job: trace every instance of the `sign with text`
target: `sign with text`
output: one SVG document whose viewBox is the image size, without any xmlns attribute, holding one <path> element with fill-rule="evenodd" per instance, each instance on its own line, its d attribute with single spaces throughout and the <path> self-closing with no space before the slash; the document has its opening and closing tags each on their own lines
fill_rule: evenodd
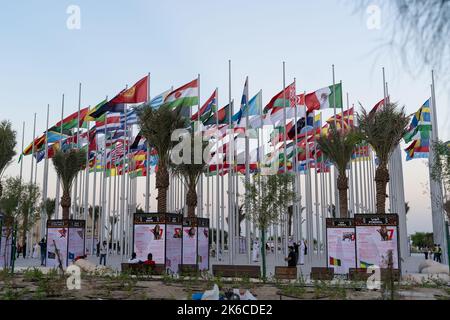
<svg viewBox="0 0 450 320">
<path fill-rule="evenodd" d="M 399 254 L 398 231 L 398 214 L 355 214 L 354 219 L 355 223 L 356 241 L 356 246 L 357 268 L 367 268 L 371 266 L 378 266 L 381 268 L 388 268 L 388 254 L 391 250 L 393 259 L 393 269 L 399 269 Z"/>
<path fill-rule="evenodd" d="M 353 219 L 339 218 L 327 218 L 326 221 L 327 257 L 327 266 L 334 269 L 335 274 L 345 274 L 349 272 L 349 268 L 356 268 L 356 248 L 355 229 Z"/>
</svg>

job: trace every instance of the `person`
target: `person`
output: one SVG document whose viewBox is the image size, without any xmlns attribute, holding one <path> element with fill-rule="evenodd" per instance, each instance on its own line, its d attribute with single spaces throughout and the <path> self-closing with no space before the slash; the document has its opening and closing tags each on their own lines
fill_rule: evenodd
<svg viewBox="0 0 450 320">
<path fill-rule="evenodd" d="M 103 260 L 103 265 L 106 266 L 106 258 L 108 250 L 107 241 L 103 241 L 102 246 L 101 246 L 99 251 L 100 253 L 100 260 L 99 264 L 101 265 Z"/>
<path fill-rule="evenodd" d="M 141 261 L 138 259 L 137 260 L 137 256 L 135 252 L 133 252 L 130 259 L 129 258 L 128 263 L 133 264 L 137 264 Z"/>
<path fill-rule="evenodd" d="M 304 257 L 306 250 L 306 246 L 304 240 L 301 240 L 300 242 L 299 255 L 300 253 L 299 260 L 300 265 L 303 265 L 304 263 Z"/>
<path fill-rule="evenodd" d="M 37 242 L 36 241 L 33 247 L 33 252 L 32 257 L 33 259 L 37 259 L 38 258 L 38 254 L 39 246 Z"/>
<path fill-rule="evenodd" d="M 432 251 L 430 247 L 427 248 L 428 252 L 428 259 L 430 259 L 431 261 L 432 257 Z"/>
<path fill-rule="evenodd" d="M 285 262 L 286 260 L 288 264 L 288 267 L 296 267 L 296 256 L 294 251 L 294 247 L 293 246 L 289 246 L 289 252 L 288 257 L 285 258 Z"/>
<path fill-rule="evenodd" d="M 252 254 L 252 260 L 253 262 L 257 262 L 258 260 L 259 244 L 258 239 L 255 239 L 253 243 Z"/>
<path fill-rule="evenodd" d="M 22 247 L 20 243 L 17 245 L 17 258 L 19 258 L 22 251 Z"/>
<path fill-rule="evenodd" d="M 152 231 L 154 235 L 154 240 L 161 240 L 161 231 L 160 226 L 161 225 L 157 224 Z"/>
<path fill-rule="evenodd" d="M 442 248 L 441 247 L 439 243 L 437 246 L 437 254 L 436 261 L 440 263 L 441 263 Z"/>
<path fill-rule="evenodd" d="M 153 266 L 155 265 L 155 261 L 153 261 L 152 253 L 149 253 L 146 261 L 144 261 L 145 266 L 146 265 L 150 265 Z"/>
<path fill-rule="evenodd" d="M 425 260 L 428 260 L 428 248 L 425 247 L 423 250 L 424 256 L 425 256 Z"/>
<path fill-rule="evenodd" d="M 100 255 L 100 241 L 98 241 L 96 245 L 96 254 L 98 258 Z"/>
<path fill-rule="evenodd" d="M 298 263 L 299 257 L 299 246 L 298 242 L 294 242 L 293 245 L 294 250 L 296 257 L 296 264 Z"/>
<path fill-rule="evenodd" d="M 308 254 L 308 250 L 307 241 L 306 240 L 302 241 L 304 242 L 304 255 L 307 255 Z"/>
<path fill-rule="evenodd" d="M 436 261 L 437 261 L 437 246 L 438 245 L 434 244 L 433 249 L 433 260 Z"/>
<path fill-rule="evenodd" d="M 41 262 L 41 266 L 45 266 L 46 262 L 47 242 L 45 238 L 42 238 L 40 242 L 39 241 L 40 252 Z"/>
</svg>

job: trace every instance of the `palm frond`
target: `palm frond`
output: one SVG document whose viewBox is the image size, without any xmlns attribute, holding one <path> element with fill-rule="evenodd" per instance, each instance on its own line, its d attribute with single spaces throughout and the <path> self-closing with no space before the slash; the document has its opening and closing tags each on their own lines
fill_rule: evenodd
<svg viewBox="0 0 450 320">
<path fill-rule="evenodd" d="M 16 145 L 16 132 L 12 128 L 12 123 L 6 120 L 0 121 L 0 178 L 4 171 L 8 166 L 11 162 L 16 153 L 14 149 Z"/>
<path fill-rule="evenodd" d="M 86 151 L 79 149 L 72 149 L 66 152 L 62 151 L 58 151 L 52 159 L 53 164 L 56 172 L 59 177 L 60 177 L 63 189 L 66 192 L 70 192 L 72 185 L 74 179 L 78 173 L 80 171 L 84 169 L 86 164 Z"/>
</svg>

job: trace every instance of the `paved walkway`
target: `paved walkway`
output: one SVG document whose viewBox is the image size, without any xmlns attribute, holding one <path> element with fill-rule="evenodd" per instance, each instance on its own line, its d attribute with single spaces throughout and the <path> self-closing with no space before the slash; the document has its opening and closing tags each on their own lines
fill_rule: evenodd
<svg viewBox="0 0 450 320">
<path fill-rule="evenodd" d="M 300 272 L 305 275 L 309 275 L 312 266 L 318 267 L 322 267 L 326 266 L 326 261 L 324 256 L 319 256 L 314 253 L 308 261 L 308 256 L 305 256 L 305 264 L 298 267 Z M 424 260 L 424 256 L 420 254 L 414 254 L 402 262 L 402 274 L 413 273 L 418 273 L 418 265 Z M 267 274 L 269 275 L 274 274 L 275 266 L 285 266 L 287 265 L 281 252 L 280 252 L 275 260 L 275 254 L 270 252 L 267 256 Z M 15 263 L 15 270 L 19 271 L 35 267 L 41 268 L 39 259 L 27 258 L 19 257 Z M 110 255 L 107 261 L 107 266 L 108 266 L 115 270 L 120 270 L 120 265 L 122 262 L 126 262 L 127 258 L 116 255 Z M 247 255 L 243 254 L 238 254 L 234 259 L 234 264 L 239 265 L 245 265 L 249 264 Z M 230 262 L 228 255 L 226 253 L 219 262 L 215 257 L 210 257 L 210 266 L 217 264 L 229 264 Z M 95 264 L 99 264 L 99 258 L 95 256 L 88 256 L 89 261 Z M 261 263 L 259 258 L 259 262 L 251 262 L 252 265 L 257 265 Z"/>
</svg>

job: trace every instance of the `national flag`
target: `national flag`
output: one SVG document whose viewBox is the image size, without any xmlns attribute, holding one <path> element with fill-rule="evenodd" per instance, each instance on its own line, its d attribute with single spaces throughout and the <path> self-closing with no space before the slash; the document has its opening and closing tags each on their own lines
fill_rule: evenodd
<svg viewBox="0 0 450 320">
<path fill-rule="evenodd" d="M 296 103 L 295 88 L 295 83 L 292 83 L 287 87 L 283 90 L 274 96 L 265 107 L 264 109 L 264 113 L 268 113 L 269 111 L 272 113 L 276 112 L 279 109 L 285 107 L 294 107 Z"/>
<path fill-rule="evenodd" d="M 89 108 L 84 108 L 83 110 L 82 108 L 78 114 L 78 111 L 65 118 L 50 129 L 48 130 L 51 131 L 60 132 L 61 130 L 61 126 L 63 131 L 70 130 L 78 127 L 82 127 L 84 122 L 84 120 L 89 111 Z"/>
<path fill-rule="evenodd" d="M 212 94 L 200 109 L 200 110 L 195 113 L 191 118 L 192 121 L 197 121 L 200 113 L 200 119 L 202 122 L 208 119 L 213 111 L 215 111 L 217 107 L 217 91 L 215 90 Z"/>
<path fill-rule="evenodd" d="M 105 132 L 109 130 L 115 130 L 123 128 L 123 126 L 121 123 L 121 113 L 108 113 L 106 116 L 105 120 L 101 121 L 96 121 L 96 127 L 97 133 L 101 132 L 99 133 Z"/>
<path fill-rule="evenodd" d="M 213 112 L 209 118 L 202 124 L 206 125 L 210 125 L 223 124 L 229 123 L 230 105 L 228 104 L 216 112 Z M 231 104 L 233 107 L 233 100 Z"/>
<path fill-rule="evenodd" d="M 145 102 L 148 100 L 148 86 L 149 76 L 147 75 L 136 83 L 131 87 L 122 91 L 112 99 L 109 103 L 112 104 L 131 104 Z"/>
<path fill-rule="evenodd" d="M 334 106 L 334 100 L 336 103 L 336 108 L 343 108 L 342 91 L 342 87 L 340 83 L 334 86 L 332 85 L 319 89 L 314 92 L 305 95 L 303 94 L 297 96 L 297 104 L 307 106 L 308 111 L 317 110 L 321 110 L 335 107 Z"/>
<path fill-rule="evenodd" d="M 241 103 L 239 111 L 232 117 L 232 121 L 235 122 L 239 123 L 241 119 L 242 115 L 243 116 L 245 115 L 243 113 L 248 106 L 248 77 L 246 77 L 246 80 L 244 86 L 243 93 L 241 99 Z"/>
<path fill-rule="evenodd" d="M 405 142 L 408 143 L 413 140 L 417 133 L 428 133 L 432 131 L 431 117 L 430 110 L 430 99 L 428 99 L 422 106 L 414 115 L 411 120 L 408 130 L 404 137 Z"/>
<path fill-rule="evenodd" d="M 248 101 L 248 108 L 245 109 L 243 113 L 244 118 L 248 113 L 249 116 L 260 115 L 262 108 L 262 90 L 260 90 L 257 94 Z"/>
<path fill-rule="evenodd" d="M 360 267 L 363 268 L 367 268 L 374 265 L 375 264 L 373 264 L 360 260 Z"/>
<path fill-rule="evenodd" d="M 173 109 L 179 108 L 183 111 L 181 113 L 186 116 L 190 114 L 190 108 L 194 105 L 198 105 L 199 101 L 198 100 L 198 79 L 196 79 L 176 89 L 170 93 L 168 95 L 165 99 L 163 105 Z"/>
<path fill-rule="evenodd" d="M 154 109 L 158 109 L 164 102 L 164 101 L 168 95 L 172 92 L 172 89 L 170 89 L 154 97 L 150 102 L 150 107 Z"/>
<path fill-rule="evenodd" d="M 338 259 L 330 256 L 329 259 L 329 265 L 334 266 L 341 266 L 341 259 Z"/>
<path fill-rule="evenodd" d="M 385 100 L 384 98 L 382 99 L 374 105 L 374 106 L 369 113 L 369 116 L 372 116 L 379 110 L 384 106 Z M 389 101 L 389 96 L 387 96 L 386 99 L 386 101 Z"/>
<path fill-rule="evenodd" d="M 96 107 L 91 108 L 87 115 L 85 116 L 84 121 L 88 121 L 87 122 L 91 121 L 95 121 L 98 120 L 91 115 L 94 113 L 107 103 L 109 102 L 107 101 L 109 100 L 105 99 L 95 106 Z"/>
</svg>

